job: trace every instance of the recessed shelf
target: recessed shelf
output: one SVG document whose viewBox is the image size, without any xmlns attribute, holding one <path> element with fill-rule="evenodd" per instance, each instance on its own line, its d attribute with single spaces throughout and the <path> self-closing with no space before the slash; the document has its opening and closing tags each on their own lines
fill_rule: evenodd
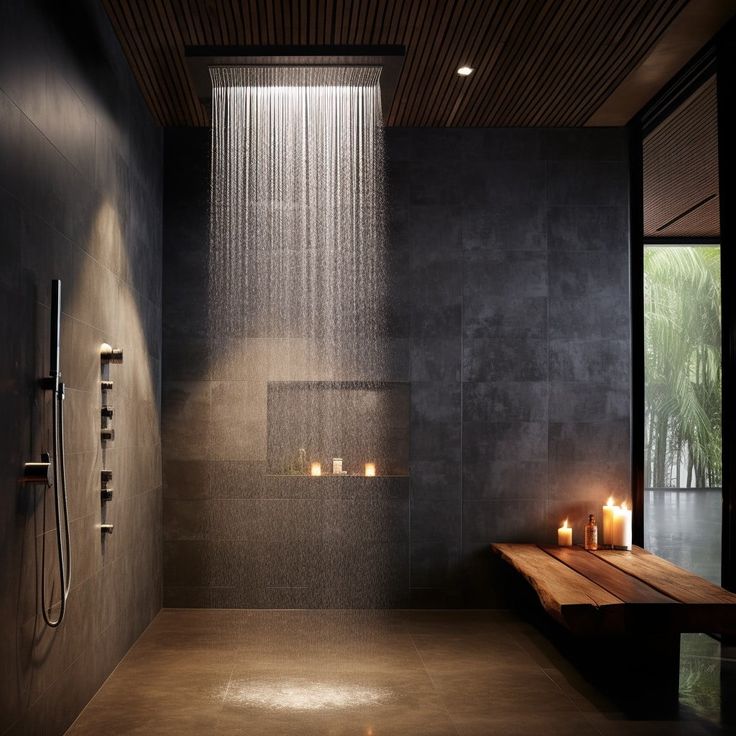
<svg viewBox="0 0 736 736">
<path fill-rule="evenodd" d="M 410 384 L 405 382 L 359 381 L 272 381 L 267 384 L 267 474 L 271 476 L 317 478 L 353 478 L 408 477 L 409 471 Z M 346 475 L 331 474 L 333 458 L 341 458 Z M 308 472 L 313 462 L 321 463 L 322 475 L 314 476 Z M 375 476 L 365 476 L 364 471 L 365 463 L 375 463 Z"/>
</svg>

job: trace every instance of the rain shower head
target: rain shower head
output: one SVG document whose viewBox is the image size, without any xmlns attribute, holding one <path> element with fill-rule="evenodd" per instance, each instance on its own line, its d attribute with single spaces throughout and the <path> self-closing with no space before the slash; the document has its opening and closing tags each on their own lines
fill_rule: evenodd
<svg viewBox="0 0 736 736">
<path fill-rule="evenodd" d="M 385 122 L 389 115 L 403 63 L 405 48 L 399 45 L 385 46 L 276 46 L 218 47 L 206 46 L 186 47 L 185 54 L 189 73 L 198 96 L 209 112 L 212 95 L 211 67 L 267 66 L 308 67 L 380 67 L 381 103 Z"/>
</svg>

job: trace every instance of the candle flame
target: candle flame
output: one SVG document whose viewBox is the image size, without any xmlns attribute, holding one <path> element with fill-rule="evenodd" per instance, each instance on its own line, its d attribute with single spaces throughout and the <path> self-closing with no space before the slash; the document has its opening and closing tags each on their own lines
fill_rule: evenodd
<svg viewBox="0 0 736 736">
<path fill-rule="evenodd" d="M 563 521 L 563 526 L 561 527 L 565 529 L 569 528 L 568 525 L 568 520 L 567 518 Z"/>
<path fill-rule="evenodd" d="M 608 506 L 613 506 L 614 504 L 614 500 L 613 496 L 609 496 L 607 503 Z"/>
</svg>

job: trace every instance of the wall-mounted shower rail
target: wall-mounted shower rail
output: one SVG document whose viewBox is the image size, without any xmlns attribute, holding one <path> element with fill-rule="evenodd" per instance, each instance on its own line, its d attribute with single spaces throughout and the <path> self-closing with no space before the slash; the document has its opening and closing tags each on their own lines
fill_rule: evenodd
<svg viewBox="0 0 736 736">
<path fill-rule="evenodd" d="M 43 389 L 52 391 L 52 472 L 54 486 L 57 556 L 61 594 L 59 614 L 54 620 L 51 615 L 51 605 L 47 604 L 45 579 L 42 574 L 41 583 L 42 612 L 46 624 L 51 627 L 57 627 L 63 620 L 66 609 L 66 603 L 70 589 L 72 568 L 64 445 L 64 385 L 61 380 L 60 359 L 61 313 L 61 280 L 53 280 L 50 331 L 50 368 L 49 377 L 41 380 L 41 385 Z"/>
</svg>

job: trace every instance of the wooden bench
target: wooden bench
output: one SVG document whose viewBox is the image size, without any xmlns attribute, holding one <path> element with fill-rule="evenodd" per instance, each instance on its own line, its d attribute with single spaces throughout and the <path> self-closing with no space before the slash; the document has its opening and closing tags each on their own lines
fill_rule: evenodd
<svg viewBox="0 0 736 736">
<path fill-rule="evenodd" d="M 656 674 L 666 690 L 677 689 L 680 634 L 690 632 L 718 633 L 731 636 L 736 635 L 736 595 L 641 548 L 634 547 L 631 552 L 611 550 L 587 551 L 580 547 L 551 547 L 528 544 L 500 544 L 492 544 L 492 550 L 526 579 L 537 595 L 545 612 L 576 637 L 594 638 L 610 644 L 611 656 L 615 659 L 635 658 L 625 670 L 635 669 L 647 679 Z"/>
</svg>

